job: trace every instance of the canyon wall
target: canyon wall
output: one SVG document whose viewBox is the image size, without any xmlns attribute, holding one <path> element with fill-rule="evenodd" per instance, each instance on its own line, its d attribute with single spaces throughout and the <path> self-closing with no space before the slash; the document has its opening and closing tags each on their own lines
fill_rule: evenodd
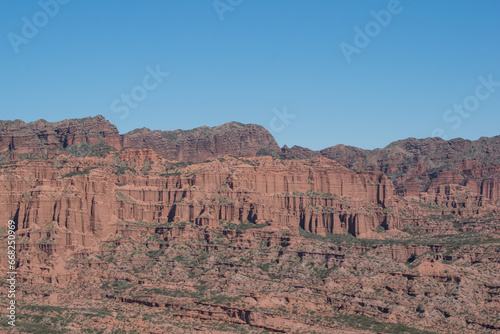
<svg viewBox="0 0 500 334">
<path fill-rule="evenodd" d="M 184 333 L 181 328 L 192 328 L 192 322 L 203 321 L 194 327 L 218 334 L 209 325 L 239 325 L 242 329 L 328 333 L 359 328 L 369 331 L 429 333 L 415 328 L 441 332 L 484 333 L 498 331 L 499 288 L 498 276 L 499 232 L 499 174 L 495 137 L 478 141 L 411 140 L 394 143 L 384 149 L 371 151 L 341 146 L 318 152 L 298 147 L 279 149 L 269 133 L 260 127 L 232 122 L 218 127 L 166 132 L 141 129 L 122 135 L 102 117 L 52 122 L 0 121 L 0 221 L 16 221 L 17 267 L 23 319 L 54 321 L 68 315 L 80 322 L 80 328 L 103 331 L 123 323 L 127 330 Z M 7 268 L 7 257 L 0 257 L 0 266 Z M 141 320 L 132 315 L 149 314 Z M 117 319 L 116 310 L 127 316 Z"/>
</svg>

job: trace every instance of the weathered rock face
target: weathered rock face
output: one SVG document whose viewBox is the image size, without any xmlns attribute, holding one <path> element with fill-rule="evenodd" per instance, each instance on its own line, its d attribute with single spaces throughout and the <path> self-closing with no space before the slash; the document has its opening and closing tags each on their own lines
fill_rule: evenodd
<svg viewBox="0 0 500 334">
<path fill-rule="evenodd" d="M 82 119 L 66 120 L 54 123 L 50 123 L 44 120 L 40 120 L 30 123 L 26 123 L 20 120 L 12 121 L 0 121 L 0 153 L 17 154 L 16 159 L 20 153 L 35 156 L 43 156 L 73 145 L 77 146 L 83 143 L 91 145 L 101 142 L 116 148 L 121 148 L 121 140 L 118 131 L 115 126 L 111 124 L 101 116 L 98 116 L 93 118 L 89 117 Z"/>
<path fill-rule="evenodd" d="M 327 148 L 320 151 L 313 151 L 300 147 L 284 148 L 283 153 L 289 157 L 307 158 L 315 156 L 323 156 L 338 161 L 341 165 L 358 170 L 371 170 L 384 172 L 394 183 L 397 193 L 404 195 L 416 195 L 431 188 L 449 184 L 466 185 L 472 190 L 494 201 L 500 200 L 500 193 L 498 189 L 498 177 L 500 170 L 500 136 L 489 138 L 481 138 L 475 141 L 460 139 L 455 139 L 447 141 L 437 138 L 416 139 L 412 138 L 395 142 L 382 149 L 376 149 L 371 151 L 343 145 L 339 145 Z"/>
<path fill-rule="evenodd" d="M 299 146 L 279 148 L 271 134 L 261 126 L 234 122 L 211 128 L 202 127 L 191 130 L 154 131 L 144 128 L 120 135 L 116 127 L 101 116 L 50 123 L 42 120 L 31 123 L 25 123 L 19 120 L 13 121 L 0 121 L 0 162 L 14 161 L 20 158 L 52 157 L 63 151 L 67 151 L 76 156 L 103 156 L 112 150 L 120 150 L 125 147 L 151 149 L 166 159 L 190 162 L 199 162 L 229 154 L 241 157 L 253 157 L 257 155 L 280 155 L 286 158 L 303 159 L 322 156 L 337 161 L 343 166 L 357 170 L 379 171 L 385 173 L 394 184 L 397 193 L 403 195 L 417 195 L 423 191 L 443 185 L 452 184 L 463 185 L 495 202 L 500 200 L 499 184 L 500 164 L 500 137 L 482 138 L 476 141 L 457 139 L 447 141 L 437 138 L 417 139 L 411 138 L 393 143 L 382 149 L 376 149 L 371 151 L 343 145 L 339 145 L 319 151 L 314 151 Z"/>
<path fill-rule="evenodd" d="M 65 155 L 47 161 L 25 160 L 1 168 L 0 181 L 4 190 L 0 192 L 0 203 L 3 208 L 0 219 L 8 220 L 14 217 L 21 231 L 36 229 L 49 223 L 59 230 L 54 247 L 64 249 L 72 248 L 77 245 L 89 247 L 115 233 L 117 223 L 131 221 L 144 221 L 158 223 L 191 221 L 201 226 L 219 226 L 220 221 L 237 222 L 248 221 L 254 224 L 268 224 L 278 229 L 283 228 L 296 232 L 300 227 L 315 234 L 340 233 L 362 234 L 383 224 L 388 228 L 398 227 L 398 220 L 385 214 L 382 209 L 393 204 L 394 187 L 384 174 L 372 172 L 355 172 L 324 158 L 302 161 L 282 161 L 269 157 L 244 160 L 228 157 L 220 160 L 183 167 L 165 160 L 151 150 L 128 149 L 104 158 L 91 157 L 77 158 Z"/>
<path fill-rule="evenodd" d="M 264 224 L 298 233 L 299 228 L 318 235 L 330 233 L 346 233 L 356 236 L 366 236 L 379 227 L 387 230 L 400 229 L 407 213 L 414 215 L 457 215 L 461 217 L 484 215 L 498 209 L 491 200 L 477 192 L 471 191 L 472 185 L 464 186 L 450 185 L 433 187 L 410 200 L 395 196 L 395 189 L 385 174 L 378 172 L 356 172 L 325 158 L 314 158 L 306 160 L 281 160 L 269 157 L 241 159 L 228 156 L 203 163 L 194 164 L 169 162 L 151 150 L 126 149 L 103 158 L 95 157 L 78 158 L 66 153 L 47 160 L 21 160 L 11 165 L 4 165 L 0 171 L 0 181 L 4 190 L 0 192 L 0 203 L 3 208 L 0 218 L 6 221 L 14 217 L 21 229 L 32 230 L 50 223 L 59 229 L 54 247 L 65 250 L 79 246 L 90 247 L 116 233 L 118 223 L 140 221 L 158 224 L 176 222 L 193 222 L 200 226 L 219 227 L 221 221 L 236 223 L 247 221 L 253 224 Z"/>
<path fill-rule="evenodd" d="M 277 152 L 281 150 L 272 136 L 267 130 L 260 126 L 252 124 L 243 124 L 235 122 L 231 122 L 216 127 L 210 128 L 205 126 L 191 130 L 159 131 L 152 131 L 148 129 L 141 129 L 135 130 L 124 135 L 124 147 L 145 148 L 150 148 L 160 155 L 168 159 L 173 160 L 193 162 L 200 162 L 215 157 L 226 155 L 232 155 L 244 157 L 249 157 L 256 156 L 259 150 L 269 150 Z"/>
<path fill-rule="evenodd" d="M 129 331 L 163 333 L 237 333 L 241 332 L 358 333 L 387 332 L 493 333 L 499 330 L 500 290 L 500 247 L 499 170 L 493 158 L 497 152 L 495 139 L 443 144 L 440 140 L 399 142 L 377 152 L 342 146 L 318 152 L 296 147 L 282 149 L 284 159 L 240 156 L 266 154 L 276 149 L 274 140 L 258 127 L 229 123 L 220 127 L 168 132 L 137 130 L 122 136 L 102 117 L 49 124 L 43 121 L 27 124 L 18 121 L 0 123 L 0 139 L 3 162 L 0 166 L 0 221 L 14 220 L 17 224 L 18 294 L 23 316 L 19 330 L 57 328 L 69 331 L 110 332 L 118 328 Z M 0 268 L 7 270 L 6 256 L 0 256 Z M 0 309 L 5 309 L 5 298 L 0 300 Z M 0 243 L 4 255 L 7 243 Z M 436 150 L 448 157 L 440 159 Z M 169 161 L 166 156 L 185 161 Z"/>
<path fill-rule="evenodd" d="M 69 151 L 77 156 L 96 155 L 100 156 L 112 150 L 119 150 L 125 147 L 136 148 L 150 148 L 163 157 L 168 159 L 181 161 L 198 162 L 228 154 L 244 157 L 256 156 L 260 152 L 279 152 L 280 148 L 270 133 L 262 127 L 257 125 L 232 122 L 212 128 L 206 126 L 190 130 L 160 131 L 153 131 L 144 128 L 135 130 L 123 135 L 119 134 L 117 128 L 101 116 L 97 116 L 93 118 L 75 119 L 52 123 L 41 120 L 29 124 L 19 120 L 13 121 L 0 121 L 0 159 L 4 161 L 15 160 L 19 158 L 50 157 L 62 150 Z"/>
</svg>

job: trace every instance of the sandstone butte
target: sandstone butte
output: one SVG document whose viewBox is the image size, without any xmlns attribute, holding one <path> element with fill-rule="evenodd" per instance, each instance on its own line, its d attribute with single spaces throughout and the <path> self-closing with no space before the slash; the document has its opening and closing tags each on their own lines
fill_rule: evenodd
<svg viewBox="0 0 500 334">
<path fill-rule="evenodd" d="M 500 189 L 500 137 L 445 141 L 438 138 L 402 140 L 372 151 L 340 145 L 317 151 L 295 146 L 280 148 L 267 130 L 260 126 L 232 122 L 216 127 L 169 131 L 136 130 L 122 135 L 103 116 L 54 123 L 44 122 L 0 121 L 0 216 L 2 235 L 0 266 L 7 273 L 7 221 L 11 219 L 17 223 L 17 326 L 11 329 L 7 322 L 7 281 L 2 279 L 0 332 L 11 333 L 495 333 L 500 331 Z"/>
</svg>

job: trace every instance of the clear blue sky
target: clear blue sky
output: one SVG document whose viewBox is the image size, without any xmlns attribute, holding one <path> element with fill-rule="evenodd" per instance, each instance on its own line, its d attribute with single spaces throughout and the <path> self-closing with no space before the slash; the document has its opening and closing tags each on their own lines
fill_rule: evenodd
<svg viewBox="0 0 500 334">
<path fill-rule="evenodd" d="M 437 127 L 442 129 L 442 136 L 473 139 L 500 134 L 500 84 L 482 88 L 478 76 L 500 83 L 500 1 L 444 0 L 440 1 L 402 0 L 397 8 L 391 1 L 306 0 L 219 0 L 219 14 L 212 1 L 176 0 L 100 0 L 72 1 L 60 5 L 57 13 L 44 14 L 38 1 L 20 1 L 0 0 L 0 93 L 0 119 L 18 119 L 33 121 L 42 118 L 49 121 L 103 115 L 118 127 L 121 133 L 140 127 L 165 130 L 188 129 L 204 125 L 214 126 L 230 121 L 260 124 L 272 131 L 280 145 L 298 145 L 318 149 L 342 143 L 368 149 L 385 146 L 392 141 L 408 137 L 429 138 Z M 355 27 L 372 29 L 369 45 L 360 44 L 348 63 L 340 46 L 343 42 L 355 47 Z M 393 11 L 389 24 L 375 24 L 371 11 L 387 10 L 390 5 Z M 157 65 L 169 75 L 158 84 L 147 76 L 145 90 L 143 80 Z M 137 99 L 125 118 L 123 95 L 134 91 Z M 276 118 L 275 112 L 284 110 L 296 116 L 285 123 Z M 447 110 L 465 102 L 469 103 L 470 112 Z M 39 26 L 35 35 L 28 26 L 35 23 Z M 42 4 L 56 0 L 42 0 Z M 47 11 L 56 11 L 52 5 Z"/>
</svg>

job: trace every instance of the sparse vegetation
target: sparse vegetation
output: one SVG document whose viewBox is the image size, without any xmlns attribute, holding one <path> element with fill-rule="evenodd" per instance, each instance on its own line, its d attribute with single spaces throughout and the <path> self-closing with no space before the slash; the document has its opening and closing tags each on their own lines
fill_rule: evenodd
<svg viewBox="0 0 500 334">
<path fill-rule="evenodd" d="M 136 203 L 135 200 L 134 200 L 128 196 L 117 190 L 115 190 L 115 196 L 117 200 L 126 201 L 124 202 L 131 203 Z"/>
<path fill-rule="evenodd" d="M 126 290 L 132 287 L 133 286 L 129 283 L 131 282 L 121 281 L 104 281 L 101 287 L 102 289 L 107 290 Z"/>
<path fill-rule="evenodd" d="M 86 168 L 82 170 L 76 170 L 78 171 L 71 172 L 62 176 L 62 178 L 70 178 L 74 176 L 88 175 L 92 169 L 96 169 L 94 168 Z"/>
<path fill-rule="evenodd" d="M 306 192 L 306 196 L 311 197 L 328 198 L 332 198 L 334 197 L 333 194 L 329 193 L 325 193 L 317 191 L 309 190 Z"/>
<path fill-rule="evenodd" d="M 258 150 L 256 154 L 258 156 L 271 156 L 271 157 L 280 159 L 282 157 L 281 154 L 275 151 L 268 148 L 262 148 Z"/>
<path fill-rule="evenodd" d="M 430 332 L 409 327 L 405 325 L 397 323 L 386 323 L 377 321 L 372 318 L 360 315 L 354 314 L 341 314 L 334 317 L 326 318 L 333 322 L 339 322 L 348 328 L 352 328 L 362 330 L 368 330 L 376 332 L 388 333 L 392 333 L 423 334 L 433 334 Z"/>
<path fill-rule="evenodd" d="M 95 144 L 90 145 L 85 142 L 78 145 L 72 145 L 65 148 L 65 150 L 74 156 L 79 157 L 91 156 L 102 157 L 107 156 L 110 152 L 117 151 L 115 148 L 108 145 L 102 140 Z"/>
<path fill-rule="evenodd" d="M 255 224 L 247 220 L 247 221 L 236 224 L 230 222 L 222 221 L 220 222 L 222 227 L 225 228 L 233 230 L 241 231 L 245 231 L 249 229 L 259 229 L 267 226 L 269 225 L 265 223 L 261 224 Z"/>
</svg>

